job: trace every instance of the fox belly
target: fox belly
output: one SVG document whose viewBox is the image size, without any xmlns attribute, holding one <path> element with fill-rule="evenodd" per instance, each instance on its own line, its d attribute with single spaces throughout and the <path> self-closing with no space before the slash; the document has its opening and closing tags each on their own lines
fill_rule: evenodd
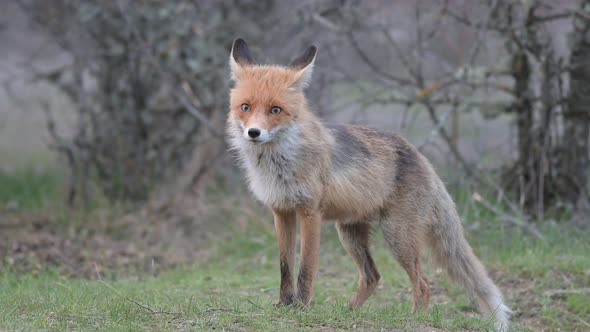
<svg viewBox="0 0 590 332">
<path fill-rule="evenodd" d="M 379 181 L 379 179 L 369 178 L 363 174 L 332 174 L 326 186 L 324 193 L 323 215 L 325 219 L 332 219 L 348 221 L 357 221 L 363 219 L 371 219 L 384 205 L 391 191 L 391 186 L 388 181 Z"/>
<path fill-rule="evenodd" d="M 324 217 L 328 219 L 349 220 L 367 219 L 377 212 L 384 206 L 394 187 L 394 175 L 392 171 L 392 153 L 389 147 L 390 143 L 382 138 L 382 134 L 361 127 L 337 125 L 331 125 L 327 127 L 334 139 L 331 145 L 331 160 L 330 171 L 324 191 Z"/>
</svg>

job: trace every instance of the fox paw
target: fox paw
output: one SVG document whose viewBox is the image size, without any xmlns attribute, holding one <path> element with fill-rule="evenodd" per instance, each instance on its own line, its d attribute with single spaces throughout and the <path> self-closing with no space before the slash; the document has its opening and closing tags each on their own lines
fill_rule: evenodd
<svg viewBox="0 0 590 332">
<path fill-rule="evenodd" d="M 289 296 L 281 297 L 278 303 L 274 304 L 275 309 L 276 308 L 279 308 L 289 306 L 293 306 L 296 302 L 294 294 Z"/>
<path fill-rule="evenodd" d="M 300 301 L 294 298 L 293 299 L 293 300 L 289 302 L 280 301 L 279 303 L 274 304 L 275 309 L 276 308 L 280 308 L 287 307 L 294 309 L 298 309 L 302 310 L 306 308 L 308 306 L 307 305 Z"/>
</svg>

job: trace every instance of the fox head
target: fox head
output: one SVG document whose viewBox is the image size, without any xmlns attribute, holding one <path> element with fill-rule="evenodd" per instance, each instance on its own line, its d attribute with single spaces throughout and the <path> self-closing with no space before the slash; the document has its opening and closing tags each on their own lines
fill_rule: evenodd
<svg viewBox="0 0 590 332">
<path fill-rule="evenodd" d="M 301 113 L 306 111 L 306 102 L 304 91 L 310 81 L 317 50 L 315 46 L 308 47 L 305 52 L 286 67 L 274 65 L 259 65 L 255 63 L 244 40 L 238 38 L 233 43 L 230 57 L 231 77 L 235 84 L 230 93 L 230 108 L 229 121 L 234 130 L 239 131 L 243 139 L 249 144 L 262 144 L 279 140 L 286 133 L 293 128 L 295 121 Z"/>
</svg>

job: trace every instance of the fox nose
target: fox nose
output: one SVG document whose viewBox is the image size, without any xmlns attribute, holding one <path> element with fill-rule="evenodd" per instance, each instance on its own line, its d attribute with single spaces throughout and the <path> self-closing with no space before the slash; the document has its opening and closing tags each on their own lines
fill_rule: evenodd
<svg viewBox="0 0 590 332">
<path fill-rule="evenodd" d="M 259 129 L 255 128 L 252 128 L 248 129 L 248 136 L 252 138 L 258 138 L 256 137 L 260 136 L 261 132 Z"/>
</svg>

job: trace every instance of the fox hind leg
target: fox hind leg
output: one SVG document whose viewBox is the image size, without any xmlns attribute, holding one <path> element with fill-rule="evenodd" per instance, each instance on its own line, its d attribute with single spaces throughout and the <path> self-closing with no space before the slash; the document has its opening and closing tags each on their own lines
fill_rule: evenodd
<svg viewBox="0 0 590 332">
<path fill-rule="evenodd" d="M 358 308 L 367 300 L 374 291 L 378 283 L 380 276 L 378 272 L 369 250 L 370 230 L 371 225 L 367 223 L 359 223 L 351 224 L 337 223 L 336 226 L 341 243 L 347 252 L 353 259 L 356 265 L 359 274 L 358 287 L 356 291 L 350 300 L 350 308 Z"/>
<path fill-rule="evenodd" d="M 385 239 L 396 259 L 404 269 L 408 275 L 412 285 L 413 297 L 413 312 L 415 313 L 420 307 L 424 310 L 428 307 L 430 299 L 430 291 L 427 280 L 422 273 L 420 263 L 420 237 L 416 228 L 417 222 L 413 222 L 397 220 L 393 218 L 389 218 L 382 221 L 381 225 Z"/>
</svg>

